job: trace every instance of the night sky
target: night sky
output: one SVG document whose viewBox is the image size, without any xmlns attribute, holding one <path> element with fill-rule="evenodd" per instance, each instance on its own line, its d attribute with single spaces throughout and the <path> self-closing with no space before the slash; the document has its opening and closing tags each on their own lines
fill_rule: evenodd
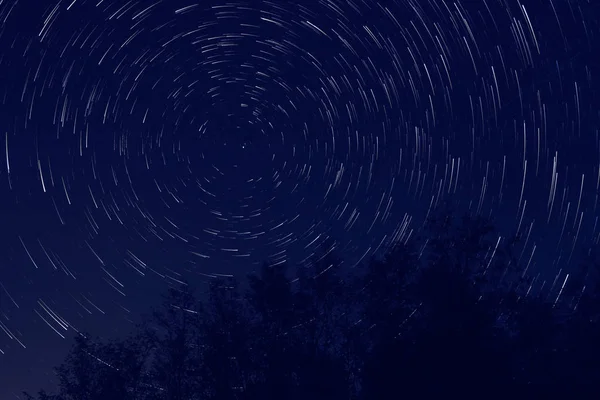
<svg viewBox="0 0 600 400">
<path fill-rule="evenodd" d="M 599 243 L 600 115 L 599 98 L 600 2 L 564 0 L 399 1 L 343 0 L 271 1 L 175 0 L 2 0 L 0 12 L 0 399 L 15 398 L 20 391 L 51 387 L 52 367 L 61 361 L 77 332 L 87 331 L 105 338 L 126 333 L 171 284 L 185 280 L 200 286 L 216 275 L 246 275 L 267 259 L 293 265 L 309 257 L 330 237 L 349 267 L 417 234 L 428 214 L 448 199 L 462 210 L 493 218 L 499 229 L 498 243 L 519 232 L 524 239 L 519 256 L 537 287 L 562 284 L 583 249 Z"/>
</svg>

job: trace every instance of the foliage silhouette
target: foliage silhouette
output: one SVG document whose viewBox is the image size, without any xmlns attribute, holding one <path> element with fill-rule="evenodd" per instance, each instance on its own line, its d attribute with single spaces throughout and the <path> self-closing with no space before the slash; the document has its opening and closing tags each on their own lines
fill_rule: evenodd
<svg viewBox="0 0 600 400">
<path fill-rule="evenodd" d="M 563 389 L 573 398 L 597 398 L 600 373 L 600 281 L 600 258 L 595 247 L 586 252 L 568 285 L 544 285 L 528 276 L 517 255 L 521 245 L 519 238 L 500 238 L 489 220 L 467 215 L 458 219 L 448 212 L 433 215 L 419 235 L 405 234 L 386 254 L 353 268 L 345 265 L 333 241 L 328 241 L 302 265 L 294 269 L 287 265 L 267 263 L 247 278 L 248 290 L 242 291 L 236 278 L 215 278 L 208 284 L 208 300 L 200 302 L 186 283 L 170 289 L 162 306 L 126 340 L 106 343 L 78 335 L 68 358 L 55 370 L 60 383 L 58 393 L 50 395 L 43 392 L 29 399 L 49 400 L 142 399 L 146 400 L 365 399 L 419 398 L 434 395 L 557 395 Z"/>
</svg>

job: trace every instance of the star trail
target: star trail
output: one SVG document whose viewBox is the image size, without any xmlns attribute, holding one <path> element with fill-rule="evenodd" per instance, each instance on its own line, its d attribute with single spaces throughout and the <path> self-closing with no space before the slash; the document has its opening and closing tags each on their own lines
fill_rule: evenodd
<svg viewBox="0 0 600 400">
<path fill-rule="evenodd" d="M 428 215 L 448 200 L 467 212 L 492 217 L 500 227 L 497 245 L 517 234 L 524 238 L 519 257 L 538 286 L 562 285 L 578 252 L 599 242 L 600 153 L 597 63 L 599 8 L 594 2 L 556 0 L 412 1 L 333 0 L 305 1 L 179 1 L 71 0 L 40 3 L 29 0 L 0 1 L 0 130 L 4 162 L 0 163 L 0 375 L 19 380 L 39 361 L 39 353 L 50 347 L 59 355 L 69 337 L 86 328 L 104 335 L 125 330 L 168 284 L 226 275 L 244 275 L 267 259 L 277 263 L 300 264 L 329 239 L 351 267 L 418 233 Z M 49 373 L 35 368 L 36 380 Z"/>
</svg>

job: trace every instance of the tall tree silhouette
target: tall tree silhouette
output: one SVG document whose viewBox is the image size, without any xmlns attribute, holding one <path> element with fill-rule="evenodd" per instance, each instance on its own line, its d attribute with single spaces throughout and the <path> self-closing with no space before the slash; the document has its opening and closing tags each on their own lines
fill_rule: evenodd
<svg viewBox="0 0 600 400">
<path fill-rule="evenodd" d="M 153 312 L 152 320 L 145 330 L 144 339 L 150 344 L 151 364 L 150 375 L 156 389 L 150 398 L 170 400 L 185 400 L 198 398 L 197 394 L 201 389 L 199 378 L 200 374 L 199 366 L 202 362 L 202 353 L 199 341 L 199 318 L 200 306 L 197 302 L 189 286 L 185 284 L 178 287 L 170 288 L 165 297 L 161 308 Z"/>
<path fill-rule="evenodd" d="M 294 294 L 298 323 L 296 330 L 298 338 L 298 348 L 302 351 L 297 355 L 298 371 L 298 378 L 300 389 L 298 394 L 299 398 L 325 399 L 334 397 L 349 398 L 351 394 L 351 386 L 348 380 L 348 360 L 345 356 L 345 351 L 349 350 L 348 343 L 344 340 L 347 333 L 345 323 L 348 310 L 345 306 L 350 299 L 347 296 L 346 283 L 341 273 L 343 264 L 342 260 L 337 253 L 335 240 L 327 239 L 320 246 L 307 263 L 299 267 L 297 271 L 296 290 Z"/>
<path fill-rule="evenodd" d="M 283 264 L 274 265 L 266 262 L 262 267 L 259 274 L 253 274 L 249 276 L 249 290 L 246 297 L 252 309 L 254 317 L 253 325 L 255 358 L 259 379 L 252 389 L 253 398 L 293 398 L 296 388 L 295 378 L 296 370 L 295 362 L 298 350 L 293 329 L 296 319 L 290 282 L 287 276 L 287 266 Z"/>
<path fill-rule="evenodd" d="M 362 306 L 364 331 L 360 339 L 367 352 L 363 354 L 364 362 L 361 372 L 362 391 L 361 399 L 378 398 L 382 399 L 393 398 L 394 386 L 408 382 L 405 366 L 410 362 L 408 350 L 403 339 L 411 340 L 412 331 L 407 330 L 406 321 L 411 321 L 421 306 L 420 301 L 416 296 L 411 297 L 415 274 L 421 268 L 418 256 L 412 243 L 397 243 L 390 253 L 381 259 L 372 259 L 367 265 L 364 273 L 362 290 L 363 300 Z"/>
<path fill-rule="evenodd" d="M 554 301 L 554 312 L 558 311 L 562 329 L 565 347 L 557 349 L 558 356 L 555 363 L 561 365 L 562 379 L 567 379 L 579 388 L 589 388 L 592 384 L 597 392 L 597 382 L 600 375 L 600 343 L 598 339 L 600 335 L 600 250 L 594 241 L 583 253 L 579 262 L 567 279 L 562 296 Z"/>
<path fill-rule="evenodd" d="M 468 215 L 458 218 L 449 213 L 434 215 L 419 235 L 405 235 L 386 254 L 353 269 L 343 264 L 333 241 L 327 241 L 296 270 L 285 265 L 265 263 L 257 273 L 248 276 L 248 290 L 242 294 L 237 280 L 231 277 L 216 277 L 209 282 L 206 301 L 197 301 L 189 284 L 170 288 L 162 306 L 126 340 L 105 342 L 78 336 L 70 353 L 57 372 L 60 387 L 56 394 L 39 393 L 38 400 L 151 400 L 366 399 L 397 399 L 438 395 L 487 396 L 555 396 L 564 390 L 577 399 L 595 398 L 600 370 L 600 314 L 598 273 L 600 262 L 594 246 L 584 254 L 581 265 L 557 284 L 544 286 L 529 278 L 514 255 L 520 244 L 518 238 L 502 239 L 487 219 Z"/>
<path fill-rule="evenodd" d="M 233 278 L 216 278 L 210 284 L 208 303 L 201 314 L 200 339 L 201 337 L 204 362 L 201 371 L 203 377 L 205 398 L 224 400 L 240 398 L 257 380 L 256 366 L 251 354 L 254 350 L 254 345 L 251 341 L 251 327 L 248 312 L 248 308 L 239 290 L 237 280 Z"/>
<path fill-rule="evenodd" d="M 456 385 L 466 388 L 474 381 L 491 386 L 509 382 L 510 363 L 504 356 L 505 343 L 503 332 L 497 325 L 499 311 L 496 297 L 485 293 L 482 277 L 487 266 L 483 255 L 490 252 L 491 244 L 489 238 L 492 228 L 485 220 L 466 216 L 458 221 L 449 213 L 430 219 L 427 238 L 423 241 L 417 239 L 398 244 L 383 260 L 373 260 L 368 267 L 366 278 L 365 316 L 368 322 L 371 350 L 367 356 L 363 379 L 363 398 L 393 398 L 395 384 L 408 389 L 441 393 Z M 491 369 L 484 371 L 480 365 L 490 365 Z M 435 376 L 435 385 L 430 384 Z"/>
</svg>

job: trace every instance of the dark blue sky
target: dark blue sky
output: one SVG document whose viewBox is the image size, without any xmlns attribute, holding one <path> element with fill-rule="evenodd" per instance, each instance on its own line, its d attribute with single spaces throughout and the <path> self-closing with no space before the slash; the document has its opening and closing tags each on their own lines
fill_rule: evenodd
<svg viewBox="0 0 600 400">
<path fill-rule="evenodd" d="M 560 0 L 451 2 L 340 0 L 310 1 L 183 1 L 67 0 L 41 4 L 32 0 L 0 2 L 0 127 L 0 399 L 14 398 L 20 390 L 50 385 L 52 366 L 60 362 L 76 332 L 86 330 L 103 337 L 124 334 L 171 283 L 186 280 L 200 286 L 218 274 L 246 275 L 265 259 L 295 264 L 308 257 L 329 237 L 349 266 L 415 234 L 428 212 L 445 200 L 455 201 L 461 210 L 491 216 L 499 226 L 499 243 L 518 232 L 524 237 L 520 257 L 539 284 L 563 281 L 580 251 L 599 242 L 598 201 L 600 179 L 598 82 L 599 8 L 594 2 Z"/>
</svg>

